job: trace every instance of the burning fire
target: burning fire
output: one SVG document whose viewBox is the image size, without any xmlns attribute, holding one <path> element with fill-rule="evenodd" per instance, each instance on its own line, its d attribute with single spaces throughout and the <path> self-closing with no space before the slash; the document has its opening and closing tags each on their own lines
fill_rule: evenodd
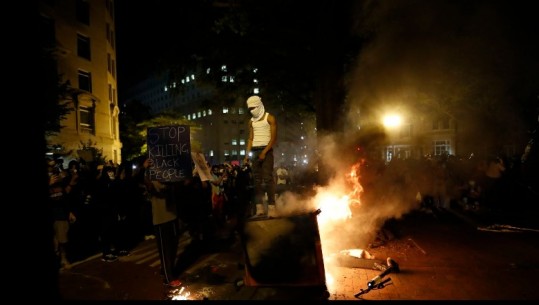
<svg viewBox="0 0 539 305">
<path fill-rule="evenodd" d="M 351 207 L 359 207 L 361 203 L 360 197 L 363 192 L 363 188 L 359 180 L 359 173 L 362 162 L 353 165 L 348 173 L 342 177 L 337 177 L 327 186 L 321 187 L 317 187 L 315 196 L 310 201 L 308 205 L 316 209 L 320 209 L 321 213 L 317 215 L 317 219 L 324 262 L 325 276 L 326 286 L 329 292 L 334 291 L 337 283 L 332 268 L 335 262 L 332 259 L 334 253 L 347 255 L 364 258 L 373 258 L 365 251 L 361 249 L 353 249 L 343 250 L 337 242 L 341 239 L 347 239 L 346 232 L 340 227 L 353 217 L 353 212 Z M 170 294 L 172 300 L 189 300 L 191 293 L 186 291 L 184 286 L 182 288 L 171 291 Z M 354 234 L 361 234 L 357 227 L 353 227 Z M 284 210 L 280 210 L 283 214 Z"/>
<path fill-rule="evenodd" d="M 338 177 L 332 181 L 329 186 L 323 188 L 319 188 L 314 199 L 314 205 L 322 211 L 318 216 L 318 222 L 324 260 L 326 284 L 328 291 L 334 290 L 336 282 L 332 273 L 332 268 L 334 263 L 331 259 L 333 253 L 347 254 L 352 255 L 346 250 L 334 250 L 336 237 L 345 238 L 340 230 L 339 234 L 335 234 L 335 228 L 352 218 L 351 206 L 359 206 L 361 203 L 360 197 L 364 190 L 359 180 L 359 174 L 361 162 L 353 165 L 348 173 L 343 177 Z M 354 249 L 354 254 L 358 251 L 362 253 L 369 254 L 360 249 Z M 369 255 L 365 255 L 364 258 L 373 258 Z"/>
<path fill-rule="evenodd" d="M 324 231 L 324 225 L 332 221 L 340 221 L 348 219 L 352 217 L 351 205 L 360 205 L 360 196 L 363 191 L 363 188 L 359 181 L 359 175 L 360 163 L 353 165 L 349 173 L 345 176 L 345 180 L 341 181 L 337 177 L 330 186 L 323 189 L 319 187 L 317 194 L 314 199 L 315 205 L 324 212 L 319 215 L 318 220 L 320 226 L 320 230 Z"/>
<path fill-rule="evenodd" d="M 184 291 L 185 289 L 185 287 L 181 287 L 180 289 L 176 289 L 170 292 L 172 297 L 171 300 L 189 300 L 190 292 Z"/>
</svg>

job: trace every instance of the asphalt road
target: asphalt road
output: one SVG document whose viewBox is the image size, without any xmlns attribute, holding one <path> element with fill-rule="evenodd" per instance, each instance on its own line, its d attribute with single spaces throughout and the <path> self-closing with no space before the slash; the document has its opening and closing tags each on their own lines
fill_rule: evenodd
<svg viewBox="0 0 539 305">
<path fill-rule="evenodd" d="M 539 266 L 539 229 L 513 222 L 513 227 L 491 227 L 459 212 L 443 210 L 435 213 L 416 211 L 406 215 L 401 219 L 391 221 L 391 238 L 366 250 L 378 260 L 350 258 L 331 271 L 332 275 L 319 285 L 287 285 L 251 286 L 245 285 L 244 251 L 239 238 L 223 239 L 212 248 L 192 255 L 188 234 L 182 236 L 179 254 L 184 256 L 185 269 L 181 277 L 183 284 L 179 290 L 164 286 L 160 277 L 160 267 L 154 240 L 143 241 L 133 250 L 131 255 L 110 263 L 101 262 L 99 255 L 74 264 L 70 269 L 60 271 L 59 284 L 61 297 L 65 300 L 167 300 L 184 297 L 193 300 L 293 300 L 298 299 L 359 300 L 356 294 L 367 287 L 367 282 L 382 271 L 372 268 L 372 262 L 384 261 L 388 256 L 399 264 L 400 272 L 387 275 L 391 280 L 385 285 L 362 295 L 361 299 L 370 300 L 539 300 L 539 292 L 535 279 Z"/>
</svg>

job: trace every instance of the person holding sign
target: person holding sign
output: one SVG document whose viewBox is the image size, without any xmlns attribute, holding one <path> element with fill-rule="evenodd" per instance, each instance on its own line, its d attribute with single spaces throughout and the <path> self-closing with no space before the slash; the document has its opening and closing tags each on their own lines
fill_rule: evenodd
<svg viewBox="0 0 539 305">
<path fill-rule="evenodd" d="M 147 170 L 144 179 L 147 190 L 150 195 L 152 210 L 152 219 L 155 230 L 155 235 L 161 263 L 161 269 L 164 283 L 172 287 L 178 287 L 182 283 L 177 279 L 176 268 L 177 252 L 179 244 L 179 228 L 177 202 L 179 197 L 177 182 L 162 182 L 158 180 L 151 180 L 151 175 Z M 147 158 L 143 163 L 144 169 L 152 168 L 152 158 Z"/>
<path fill-rule="evenodd" d="M 274 163 L 273 146 L 275 144 L 277 135 L 277 123 L 275 117 L 266 111 L 260 97 L 255 95 L 248 98 L 246 102 L 252 117 L 249 122 L 249 138 L 247 144 L 247 153 L 243 163 L 249 162 L 250 156 L 252 154 L 251 170 L 253 175 L 255 196 L 256 216 L 262 216 L 267 215 L 271 217 L 275 216 L 275 186 L 273 176 Z M 265 192 L 268 195 L 267 208 L 265 208 L 263 200 Z"/>
</svg>

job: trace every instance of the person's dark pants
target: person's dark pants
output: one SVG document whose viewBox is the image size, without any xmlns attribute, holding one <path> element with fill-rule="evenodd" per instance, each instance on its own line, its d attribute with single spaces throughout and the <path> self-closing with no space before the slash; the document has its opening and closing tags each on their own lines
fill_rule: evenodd
<svg viewBox="0 0 539 305">
<path fill-rule="evenodd" d="M 176 275 L 173 273 L 175 268 L 176 258 L 179 240 L 179 234 L 178 219 L 154 226 L 155 230 L 155 235 L 159 253 L 161 264 L 161 268 L 165 283 L 169 283 L 170 281 L 174 280 Z"/>
<path fill-rule="evenodd" d="M 283 194 L 284 192 L 288 191 L 288 185 L 286 184 L 276 184 L 275 190 L 277 195 L 279 196 Z"/>
<path fill-rule="evenodd" d="M 113 209 L 105 207 L 101 211 L 101 230 L 100 234 L 102 250 L 103 256 L 111 254 L 115 254 L 117 244 L 118 230 L 118 216 L 117 212 Z"/>
<path fill-rule="evenodd" d="M 262 149 L 252 149 L 253 154 L 252 159 L 252 171 L 254 184 L 255 194 L 255 204 L 262 204 L 263 202 L 264 194 L 267 193 L 268 199 L 268 204 L 275 204 L 275 186 L 273 177 L 274 161 L 273 149 L 269 150 L 266 154 L 265 159 L 261 161 L 258 159 L 258 155 L 262 152 Z"/>
</svg>

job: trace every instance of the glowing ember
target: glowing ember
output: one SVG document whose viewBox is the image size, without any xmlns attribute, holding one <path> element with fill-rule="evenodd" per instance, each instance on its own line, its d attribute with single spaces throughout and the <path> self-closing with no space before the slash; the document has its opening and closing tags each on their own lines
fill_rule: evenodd
<svg viewBox="0 0 539 305">
<path fill-rule="evenodd" d="M 186 287 L 181 287 L 180 289 L 176 289 L 171 292 L 172 296 L 171 300 L 189 300 L 190 292 L 184 292 L 185 288 Z"/>
</svg>

